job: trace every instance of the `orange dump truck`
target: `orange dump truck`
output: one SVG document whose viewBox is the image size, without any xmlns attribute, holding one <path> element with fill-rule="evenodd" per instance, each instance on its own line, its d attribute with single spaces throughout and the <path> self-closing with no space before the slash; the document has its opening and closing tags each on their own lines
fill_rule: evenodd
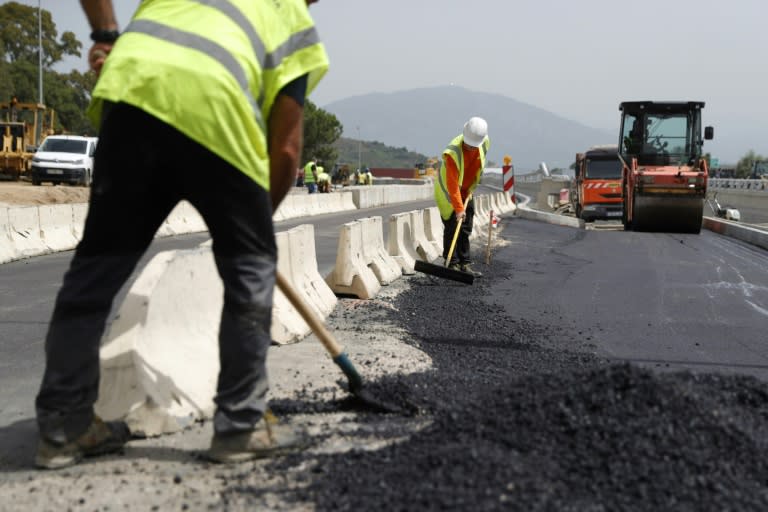
<svg viewBox="0 0 768 512">
<path fill-rule="evenodd" d="M 588 222 L 598 219 L 618 219 L 622 217 L 623 206 L 621 182 L 622 174 L 622 165 L 618 155 L 618 147 L 614 145 L 591 146 L 587 151 L 576 155 L 575 170 L 571 198 L 576 216 Z"/>
<path fill-rule="evenodd" d="M 712 140 L 714 129 L 710 126 L 705 128 L 703 138 L 701 112 L 705 103 L 696 101 L 676 102 L 632 101 L 620 103 L 621 119 L 619 154 L 623 164 L 622 181 L 622 191 L 624 206 L 622 219 L 625 229 L 644 231 L 655 231 L 699 233 L 702 223 L 704 202 L 707 190 L 708 165 L 703 153 L 704 140 Z"/>
</svg>

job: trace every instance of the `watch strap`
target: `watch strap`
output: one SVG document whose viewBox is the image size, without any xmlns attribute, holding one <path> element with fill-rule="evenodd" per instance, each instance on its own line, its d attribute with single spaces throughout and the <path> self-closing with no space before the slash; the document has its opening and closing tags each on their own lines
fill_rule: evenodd
<svg viewBox="0 0 768 512">
<path fill-rule="evenodd" d="M 99 30 L 95 30 L 91 32 L 90 37 L 92 41 L 100 43 L 114 43 L 118 38 L 120 34 L 117 30 L 107 30 L 101 29 Z"/>
</svg>

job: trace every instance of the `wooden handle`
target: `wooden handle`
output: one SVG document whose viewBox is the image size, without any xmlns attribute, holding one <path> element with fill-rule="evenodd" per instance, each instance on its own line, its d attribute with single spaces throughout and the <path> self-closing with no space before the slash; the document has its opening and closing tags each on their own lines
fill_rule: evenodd
<svg viewBox="0 0 768 512">
<path fill-rule="evenodd" d="M 332 336 L 314 310 L 312 310 L 280 272 L 276 272 L 276 280 L 278 287 L 287 298 L 309 326 L 334 359 L 343 353 L 343 349 Z"/>
<path fill-rule="evenodd" d="M 457 224 L 449 250 L 445 263 L 445 267 L 449 266 L 455 247 L 462 223 L 464 219 L 462 219 L 457 222 Z M 465 200 L 464 204 L 465 214 L 466 212 L 466 208 L 473 194 L 470 192 Z"/>
</svg>

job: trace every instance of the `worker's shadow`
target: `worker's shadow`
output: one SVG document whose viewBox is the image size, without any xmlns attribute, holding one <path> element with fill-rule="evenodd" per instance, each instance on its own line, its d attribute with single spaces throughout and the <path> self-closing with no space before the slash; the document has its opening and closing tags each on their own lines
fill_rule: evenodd
<svg viewBox="0 0 768 512">
<path fill-rule="evenodd" d="M 35 470 L 34 458 L 37 449 L 38 431 L 35 418 L 21 420 L 5 427 L 0 427 L 0 474 Z M 80 466 L 112 460 L 123 460 L 127 461 L 144 459 L 156 462 L 185 462 L 206 461 L 204 454 L 201 450 L 175 448 L 171 447 L 148 446 L 142 443 L 140 438 L 129 441 L 124 450 L 119 453 L 92 458 L 87 458 L 78 465 Z"/>
<path fill-rule="evenodd" d="M 37 447 L 38 431 L 36 422 L 34 418 L 30 418 L 21 420 L 9 425 L 0 428 L 0 473 L 3 473 L 27 470 L 34 466 L 34 455 Z"/>
</svg>

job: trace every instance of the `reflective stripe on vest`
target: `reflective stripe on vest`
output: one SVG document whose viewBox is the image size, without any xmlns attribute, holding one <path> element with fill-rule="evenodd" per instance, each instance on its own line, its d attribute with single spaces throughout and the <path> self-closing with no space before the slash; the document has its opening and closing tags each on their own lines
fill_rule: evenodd
<svg viewBox="0 0 768 512">
<path fill-rule="evenodd" d="M 257 123 L 262 132 L 266 132 L 266 127 L 258 107 L 250 91 L 245 73 L 241 66 L 229 51 L 215 42 L 192 33 L 180 30 L 149 20 L 135 20 L 128 25 L 124 33 L 136 32 L 156 37 L 165 41 L 199 51 L 220 62 L 233 77 L 240 86 L 252 109 Z"/>
<path fill-rule="evenodd" d="M 167 0 L 163 2 L 142 2 L 135 17 L 116 44 L 95 88 L 89 113 L 92 121 L 98 121 L 103 100 L 132 104 L 174 127 L 250 176 L 264 188 L 269 188 L 266 122 L 277 94 L 286 84 L 304 74 L 309 76 L 306 94 L 310 93 L 328 68 L 327 57 L 303 1 L 258 4 L 243 0 Z"/>
<path fill-rule="evenodd" d="M 454 211 L 450 199 L 450 195 L 447 189 L 447 184 L 445 160 L 443 158 L 434 188 L 435 199 L 442 218 L 447 220 Z M 463 182 L 464 172 L 464 166 L 462 146 L 463 140 L 463 135 L 459 135 L 451 141 L 443 152 L 443 155 L 453 159 L 459 172 L 458 181 L 460 189 Z M 474 190 L 480 180 L 482 172 L 485 167 L 487 154 L 490 144 L 489 138 L 486 136 L 480 147 L 480 168 L 475 181 L 469 189 Z"/>
</svg>

